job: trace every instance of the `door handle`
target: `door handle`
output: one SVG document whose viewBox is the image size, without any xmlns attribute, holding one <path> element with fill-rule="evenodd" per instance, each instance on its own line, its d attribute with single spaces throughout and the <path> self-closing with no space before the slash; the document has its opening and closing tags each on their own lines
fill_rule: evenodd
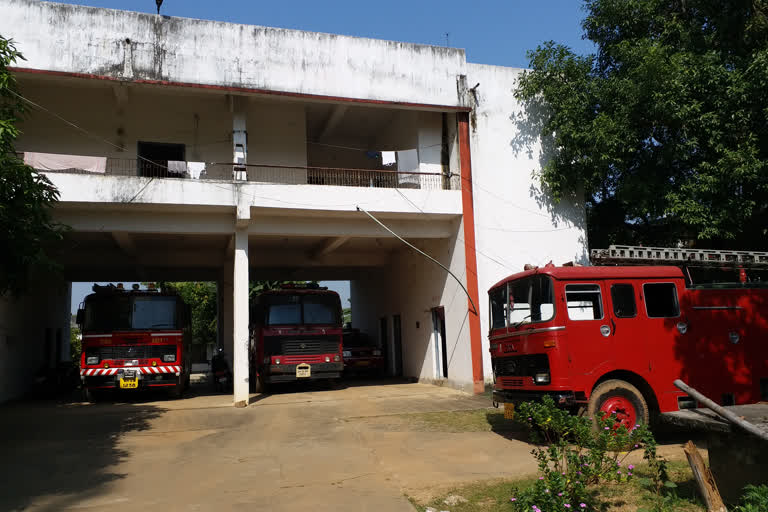
<svg viewBox="0 0 768 512">
<path fill-rule="evenodd" d="M 612 317 L 611 320 L 612 330 L 611 335 L 615 335 L 616 329 L 616 325 Z"/>
</svg>

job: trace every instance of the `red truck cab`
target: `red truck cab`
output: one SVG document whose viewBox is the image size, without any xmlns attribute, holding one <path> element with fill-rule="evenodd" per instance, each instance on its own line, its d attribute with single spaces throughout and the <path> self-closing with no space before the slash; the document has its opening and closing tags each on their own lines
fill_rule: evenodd
<svg viewBox="0 0 768 512">
<path fill-rule="evenodd" d="M 124 290 L 121 285 L 93 286 L 94 293 L 87 296 L 78 312 L 78 320 L 83 338 L 80 366 L 80 373 L 87 400 L 92 400 L 95 393 L 106 390 L 128 390 L 144 388 L 166 388 L 177 398 L 189 384 L 191 369 L 190 342 L 190 310 L 177 294 L 148 290 Z"/>
<path fill-rule="evenodd" d="M 583 408 L 591 417 L 600 412 L 615 415 L 617 421 L 631 428 L 637 423 L 649 422 L 654 415 L 696 406 L 695 402 L 672 384 L 678 378 L 724 405 L 750 403 L 768 399 L 768 288 L 738 282 L 714 286 L 688 286 L 682 269 L 672 266 L 557 267 L 550 265 L 512 275 L 490 288 L 490 348 L 494 377 L 494 402 L 515 403 L 551 395 L 561 407 Z"/>
<path fill-rule="evenodd" d="M 250 356 L 251 374 L 256 392 L 263 392 L 270 384 L 322 379 L 339 379 L 343 370 L 342 337 L 342 310 L 339 296 L 336 292 L 313 285 L 285 285 L 281 288 L 262 292 L 254 301 L 251 308 L 251 337 Z"/>
<path fill-rule="evenodd" d="M 386 362 L 381 348 L 376 340 L 357 329 L 345 329 L 343 337 L 343 347 L 344 369 L 345 373 L 352 373 L 378 376 L 384 373 Z"/>
</svg>

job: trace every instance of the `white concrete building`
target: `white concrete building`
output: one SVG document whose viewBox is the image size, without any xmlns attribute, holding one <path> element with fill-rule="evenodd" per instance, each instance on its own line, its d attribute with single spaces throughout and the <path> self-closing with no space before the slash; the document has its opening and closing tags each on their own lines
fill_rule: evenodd
<svg viewBox="0 0 768 512">
<path fill-rule="evenodd" d="M 153 15 L 28 0 L 1 0 L 0 34 L 14 40 L 26 58 L 14 68 L 22 95 L 36 104 L 25 117 L 17 150 L 50 178 L 62 194 L 54 217 L 73 228 L 58 253 L 66 281 L 216 280 L 222 291 L 221 324 L 227 353 L 234 356 L 235 404 L 247 399 L 248 279 L 350 279 L 354 325 L 380 338 L 390 355 L 390 372 L 479 392 L 489 380 L 487 288 L 504 276 L 522 269 L 523 264 L 587 259 L 584 211 L 580 204 L 553 204 L 531 173 L 540 165 L 540 145 L 516 121 L 520 108 L 512 93 L 520 70 L 467 63 L 463 50 L 317 33 Z M 65 282 L 51 286 L 41 283 L 20 301 L 0 300 L 0 401 L 21 394 L 36 368 L 68 355 L 69 288 Z M 385 232 L 358 207 L 367 211 L 451 269 L 469 291 L 471 302 L 453 277 Z M 381 151 L 398 152 L 398 165 L 383 165 Z M 437 327 L 445 316 L 444 334 Z M 51 304 L 42 309 L 41 296 Z"/>
</svg>

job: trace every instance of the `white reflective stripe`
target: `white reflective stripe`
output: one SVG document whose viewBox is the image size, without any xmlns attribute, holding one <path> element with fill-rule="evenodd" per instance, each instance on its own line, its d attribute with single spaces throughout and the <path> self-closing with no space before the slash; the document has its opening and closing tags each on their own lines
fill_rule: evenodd
<svg viewBox="0 0 768 512">
<path fill-rule="evenodd" d="M 117 373 L 117 369 L 115 368 L 116 369 L 112 369 L 110 373 L 112 375 L 116 374 Z"/>
<path fill-rule="evenodd" d="M 155 337 L 168 336 L 183 336 L 183 333 L 152 333 L 151 336 Z"/>
</svg>

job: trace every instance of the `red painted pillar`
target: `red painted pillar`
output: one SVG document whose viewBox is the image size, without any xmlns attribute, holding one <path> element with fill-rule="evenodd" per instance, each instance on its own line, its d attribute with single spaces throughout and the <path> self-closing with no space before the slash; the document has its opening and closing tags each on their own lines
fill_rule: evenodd
<svg viewBox="0 0 768 512">
<path fill-rule="evenodd" d="M 479 311 L 473 311 L 471 303 L 468 299 L 470 341 L 473 378 L 473 389 L 475 393 L 482 393 L 484 389 L 482 343 L 479 310 L 479 300 L 477 274 L 477 260 L 475 248 L 475 232 L 473 198 L 470 140 L 469 117 L 469 112 L 461 112 L 457 114 L 459 147 L 464 236 L 466 271 L 466 288 Z"/>
</svg>

